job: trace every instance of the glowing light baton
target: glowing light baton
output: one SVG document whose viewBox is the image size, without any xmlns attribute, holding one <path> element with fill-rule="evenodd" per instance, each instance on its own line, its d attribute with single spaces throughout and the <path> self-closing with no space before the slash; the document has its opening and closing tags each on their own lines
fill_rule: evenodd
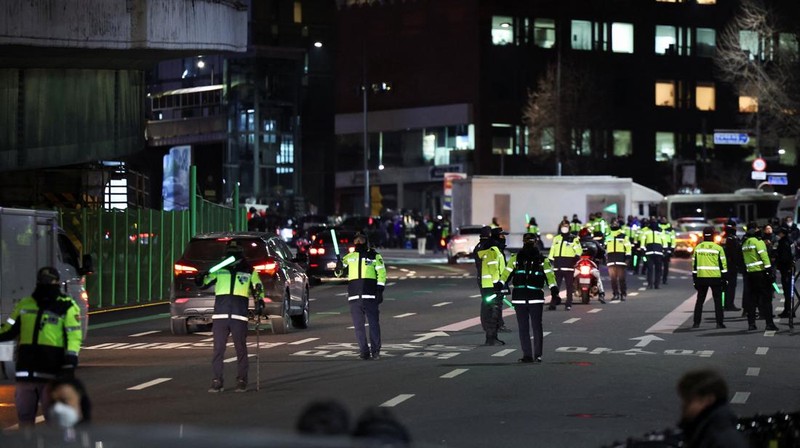
<svg viewBox="0 0 800 448">
<path fill-rule="evenodd" d="M 782 292 L 776 282 L 773 282 L 772 284 L 773 288 L 778 294 L 782 294 Z"/>
<path fill-rule="evenodd" d="M 526 213 L 525 216 L 525 224 L 528 225 L 530 221 L 530 218 L 528 213 Z"/>
<path fill-rule="evenodd" d="M 340 255 L 339 245 L 338 244 L 338 240 L 336 236 L 335 229 L 332 228 L 330 231 L 331 236 L 334 247 L 335 254 L 338 256 Z"/>
<path fill-rule="evenodd" d="M 513 305 L 508 299 L 504 298 L 503 297 L 503 302 L 511 308 L 513 309 L 514 307 Z"/>
<path fill-rule="evenodd" d="M 726 306 L 725 305 L 725 291 L 723 290 L 721 295 L 721 299 L 722 307 Z"/>
<path fill-rule="evenodd" d="M 216 265 L 209 269 L 208 273 L 213 273 L 223 268 L 224 267 L 234 263 L 237 259 L 233 256 L 230 256 L 224 260 Z"/>
</svg>

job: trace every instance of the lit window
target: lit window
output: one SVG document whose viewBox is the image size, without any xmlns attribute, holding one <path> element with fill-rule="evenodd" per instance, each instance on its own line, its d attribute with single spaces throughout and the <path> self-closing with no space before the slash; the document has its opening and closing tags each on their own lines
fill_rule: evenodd
<svg viewBox="0 0 800 448">
<path fill-rule="evenodd" d="M 748 53 L 751 60 L 755 60 L 759 55 L 763 57 L 766 47 L 765 41 L 759 38 L 758 32 L 747 30 L 740 30 L 739 35 L 739 43 L 741 50 L 742 50 Z M 759 48 L 762 51 L 759 53 Z"/>
<path fill-rule="evenodd" d="M 675 134 L 671 132 L 656 132 L 656 161 L 668 161 L 675 157 Z"/>
<path fill-rule="evenodd" d="M 656 106 L 675 107 L 675 85 L 674 81 L 657 81 L 655 85 L 655 102 Z"/>
<path fill-rule="evenodd" d="M 612 51 L 618 53 L 634 53 L 634 28 L 633 24 L 625 23 L 612 23 L 611 28 L 611 35 Z"/>
<path fill-rule="evenodd" d="M 754 113 L 758 111 L 758 101 L 756 97 L 748 96 L 739 96 L 739 112 L 744 113 Z"/>
<path fill-rule="evenodd" d="M 496 123 L 492 123 L 492 154 L 504 154 L 509 155 L 513 154 L 513 149 L 514 145 L 513 138 L 514 129 L 510 124 Z"/>
<path fill-rule="evenodd" d="M 571 48 L 577 50 L 592 50 L 592 25 L 590 21 L 572 20 L 571 25 Z"/>
<path fill-rule="evenodd" d="M 714 142 L 713 135 L 705 134 L 695 134 L 695 144 L 698 149 L 703 147 L 711 149 L 715 148 L 714 147 Z"/>
<path fill-rule="evenodd" d="M 535 19 L 534 24 L 534 43 L 537 47 L 546 48 L 554 48 L 556 36 L 555 25 L 555 21 L 552 19 Z"/>
<path fill-rule="evenodd" d="M 492 21 L 492 28 L 491 32 L 492 38 L 492 43 L 495 45 L 510 45 L 514 42 L 513 38 L 514 34 L 513 22 L 513 18 L 508 16 L 493 16 Z"/>
<path fill-rule="evenodd" d="M 613 157 L 624 157 L 632 155 L 632 133 L 628 130 L 614 130 L 612 134 L 613 138 Z"/>
<path fill-rule="evenodd" d="M 715 86 L 711 83 L 698 83 L 695 90 L 696 106 L 698 110 L 707 111 L 711 111 L 715 110 Z"/>
<path fill-rule="evenodd" d="M 696 28 L 697 37 L 696 41 L 697 45 L 697 56 L 704 57 L 713 57 L 716 46 L 716 32 L 714 29 L 706 28 Z"/>
<path fill-rule="evenodd" d="M 677 46 L 676 29 L 674 26 L 656 25 L 655 46 L 655 54 L 668 54 L 673 55 L 677 54 Z"/>
<path fill-rule="evenodd" d="M 541 148 L 543 152 L 553 152 L 555 149 L 555 129 L 551 127 L 543 129 L 540 141 Z"/>
<path fill-rule="evenodd" d="M 294 2 L 293 11 L 293 15 L 294 23 L 298 23 L 296 24 L 302 23 L 302 5 L 301 1 L 296 1 Z"/>
<path fill-rule="evenodd" d="M 703 5 L 712 5 L 716 4 L 716 0 L 696 0 L 698 4 Z"/>
</svg>

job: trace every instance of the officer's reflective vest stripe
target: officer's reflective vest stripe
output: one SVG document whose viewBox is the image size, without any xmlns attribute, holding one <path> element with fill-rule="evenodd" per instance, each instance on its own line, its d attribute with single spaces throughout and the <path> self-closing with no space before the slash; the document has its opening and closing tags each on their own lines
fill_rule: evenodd
<svg viewBox="0 0 800 448">
<path fill-rule="evenodd" d="M 509 261 L 508 265 L 502 277 L 502 281 L 507 282 L 511 277 L 513 285 L 511 302 L 516 305 L 544 303 L 544 296 L 543 287 L 551 288 L 557 285 L 553 270 L 548 259 L 543 258 L 541 265 L 537 266 L 532 270 L 527 270 L 518 260 L 518 254 L 514 254 Z"/>
<path fill-rule="evenodd" d="M 238 270 L 236 266 L 228 266 L 205 276 L 203 283 L 207 285 L 215 281 L 215 296 L 232 295 L 245 298 L 249 298 L 251 287 L 255 287 L 262 284 L 258 272 L 250 268 L 249 271 Z"/>
<path fill-rule="evenodd" d="M 709 241 L 703 241 L 697 245 L 693 253 L 693 274 L 700 278 L 721 278 L 723 274 L 727 273 L 727 261 L 725 255 L 724 249 L 716 243 Z"/>
<path fill-rule="evenodd" d="M 742 245 L 742 253 L 747 272 L 760 272 L 771 268 L 771 264 L 765 243 L 761 240 L 755 237 L 748 237 Z"/>
<path fill-rule="evenodd" d="M 492 246 L 487 249 L 478 251 L 478 256 L 481 262 L 481 288 L 492 288 L 494 284 L 500 281 L 502 273 L 506 268 L 504 257 L 497 246 Z"/>
<path fill-rule="evenodd" d="M 248 317 L 236 314 L 228 313 L 230 314 L 212 314 L 212 319 L 229 319 L 241 320 L 246 322 L 248 321 Z"/>
<path fill-rule="evenodd" d="M 577 258 L 582 251 L 579 240 L 575 238 L 571 241 L 565 241 L 564 235 L 560 234 L 553 238 L 553 242 L 548 257 L 553 263 L 556 270 L 569 271 L 573 271 L 575 259 Z"/>
<path fill-rule="evenodd" d="M 661 232 L 649 228 L 642 231 L 640 238 L 640 242 L 643 247 L 645 247 L 645 255 L 663 255 L 663 236 Z"/>
<path fill-rule="evenodd" d="M 632 248 L 623 230 L 619 229 L 611 233 L 606 239 L 607 265 L 610 266 L 626 266 L 626 257 L 631 255 Z"/>
</svg>

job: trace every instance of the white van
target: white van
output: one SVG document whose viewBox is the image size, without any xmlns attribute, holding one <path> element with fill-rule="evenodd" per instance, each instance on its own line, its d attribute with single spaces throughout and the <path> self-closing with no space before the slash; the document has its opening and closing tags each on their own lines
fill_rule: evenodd
<svg viewBox="0 0 800 448">
<path fill-rule="evenodd" d="M 794 196 L 786 196 L 779 202 L 777 216 L 782 222 L 787 217 L 791 217 L 796 224 L 798 222 L 798 218 L 800 203 L 800 190 L 799 188 Z"/>
</svg>

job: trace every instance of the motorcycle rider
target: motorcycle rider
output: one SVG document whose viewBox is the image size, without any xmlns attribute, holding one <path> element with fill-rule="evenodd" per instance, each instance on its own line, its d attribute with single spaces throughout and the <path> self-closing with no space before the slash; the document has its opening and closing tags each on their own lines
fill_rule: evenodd
<svg viewBox="0 0 800 448">
<path fill-rule="evenodd" d="M 564 221 L 559 225 L 559 234 L 553 238 L 548 257 L 554 268 L 557 286 L 560 286 L 562 279 L 565 283 L 566 291 L 566 303 L 565 308 L 568 312 L 571 309 L 573 294 L 573 281 L 574 267 L 577 260 L 582 251 L 579 239 L 574 235 L 570 233 L 570 226 L 568 222 Z M 550 302 L 548 309 L 555 310 L 556 306 L 560 304 L 560 298 L 556 296 L 556 300 Z"/>
<path fill-rule="evenodd" d="M 538 241 L 533 234 L 524 234 L 523 239 L 523 247 L 520 252 L 512 256 L 502 276 L 502 280 L 505 284 L 510 280 L 513 285 L 512 302 L 516 313 L 523 356 L 518 362 L 522 363 L 541 362 L 543 333 L 542 326 L 542 316 L 545 288 L 549 288 L 551 295 L 551 300 L 556 301 L 559 293 L 554 274 L 549 260 L 542 255 L 538 247 Z M 533 327 L 533 348 L 532 348 L 530 331 Z"/>
<path fill-rule="evenodd" d="M 604 289 L 598 266 L 595 262 L 596 256 L 596 252 L 594 252 L 594 246 L 588 246 L 583 248 L 582 254 L 574 266 L 574 272 L 573 276 L 574 280 L 574 289 L 576 290 L 580 287 L 581 267 L 588 265 L 590 268 L 589 275 L 595 278 L 598 290 L 598 299 L 602 305 L 606 303 L 605 298 Z"/>
</svg>

